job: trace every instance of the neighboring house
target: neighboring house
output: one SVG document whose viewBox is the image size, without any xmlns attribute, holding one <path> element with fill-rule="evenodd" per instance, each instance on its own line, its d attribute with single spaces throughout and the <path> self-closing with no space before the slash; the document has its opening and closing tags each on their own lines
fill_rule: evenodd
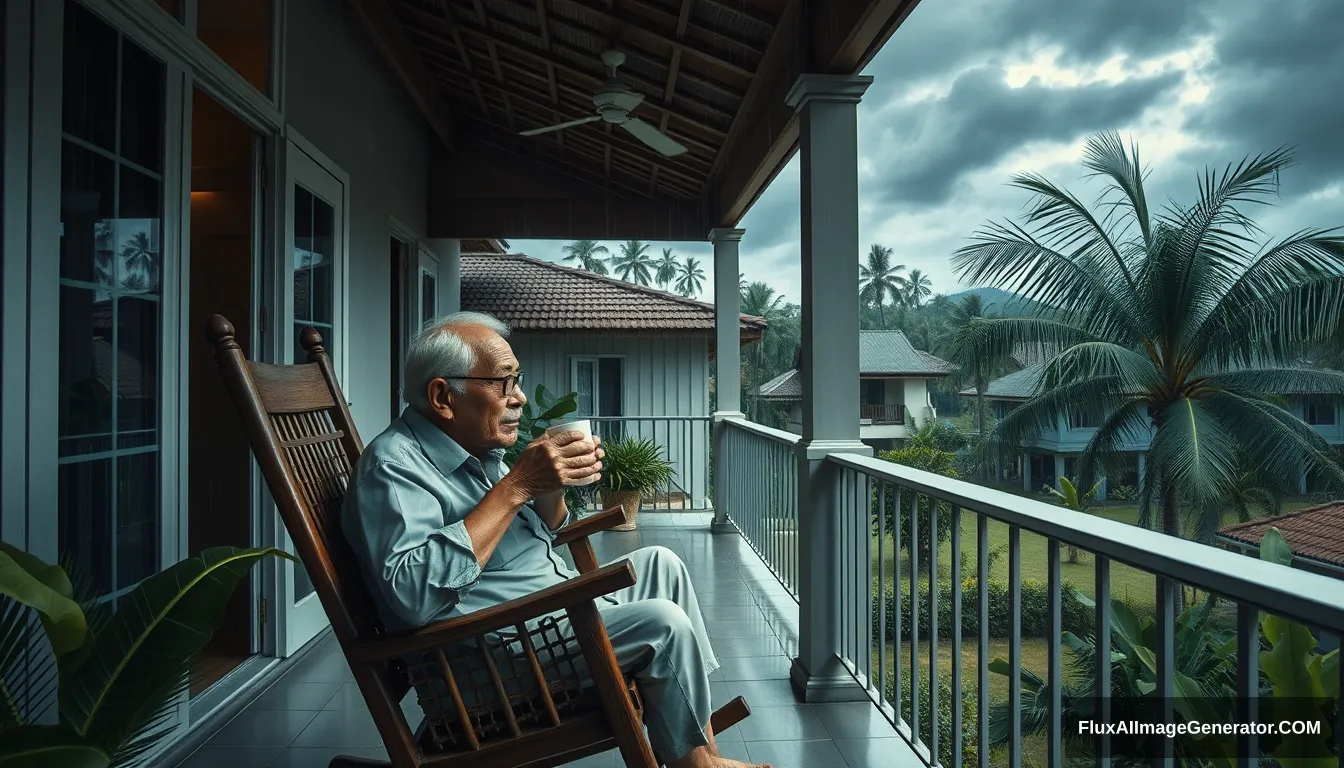
<svg viewBox="0 0 1344 768">
<path fill-rule="evenodd" d="M 1034 493 L 1046 485 L 1055 485 L 1059 477 L 1074 477 L 1074 461 L 1092 439 L 1106 416 L 1100 410 L 1082 404 L 1058 413 L 1055 428 L 1042 431 L 1034 440 L 1023 443 L 1020 471 L 1024 490 Z M 991 381 L 984 393 L 996 421 L 1003 418 L 1038 392 L 1047 362 L 1035 362 L 1019 370 Z M 1331 401 L 1289 395 L 1289 410 L 1317 431 L 1332 445 L 1344 445 L 1344 430 L 1339 406 Z M 1099 498 L 1106 498 L 1107 489 L 1125 486 L 1137 489 L 1145 470 L 1147 449 L 1152 437 L 1151 428 L 1125 437 L 1120 450 L 1128 459 L 1121 477 L 1108 478 L 1100 490 Z M 1300 482 L 1299 492 L 1305 494 L 1314 489 L 1315 482 L 1304 474 Z M 966 388 L 958 394 L 973 400 L 976 394 L 974 388 Z M 999 467 L 998 475 L 1002 477 L 1004 467 Z"/>
<path fill-rule="evenodd" d="M 1263 537 L 1272 528 L 1277 528 L 1293 552 L 1293 567 L 1338 578 L 1344 577 L 1344 501 L 1334 501 L 1286 514 L 1227 526 L 1218 531 L 1216 541 L 1230 548 L 1256 557 Z"/>
<path fill-rule="evenodd" d="M 930 382 L 947 376 L 955 370 L 952 364 L 915 348 L 901 331 L 893 330 L 860 330 L 860 436 L 864 441 L 881 448 L 892 447 L 894 441 L 909 436 L 908 424 L 921 425 L 937 416 L 930 397 Z M 801 434 L 802 380 L 796 367 L 761 385 L 759 395 L 763 401 L 789 404 L 786 430 Z"/>
<path fill-rule="evenodd" d="M 488 313 L 508 323 L 513 330 L 510 341 L 523 369 L 525 390 L 530 398 L 540 384 L 554 395 L 578 392 L 579 415 L 602 418 L 600 429 L 606 439 L 623 434 L 647 437 L 664 447 L 677 472 L 675 483 L 686 495 L 687 506 L 703 507 L 708 504 L 708 456 L 704 455 L 709 433 L 709 384 L 714 348 L 714 305 L 655 289 L 522 255 L 463 255 L 461 259 L 461 309 Z M 741 316 L 741 340 L 744 345 L 759 339 L 766 326 L 764 319 Z"/>
</svg>

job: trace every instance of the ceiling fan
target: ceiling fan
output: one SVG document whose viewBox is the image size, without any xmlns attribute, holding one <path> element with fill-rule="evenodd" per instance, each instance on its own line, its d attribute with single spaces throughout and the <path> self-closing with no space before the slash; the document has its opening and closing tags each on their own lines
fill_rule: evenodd
<svg viewBox="0 0 1344 768">
<path fill-rule="evenodd" d="M 617 77 L 617 70 L 625 61 L 625 54 L 615 50 L 608 50 L 601 55 L 602 60 L 609 69 L 609 78 L 593 96 L 597 114 L 580 119 L 546 127 L 520 132 L 521 136 L 533 136 L 600 121 L 620 126 L 636 138 L 664 156 L 675 156 L 686 152 L 687 148 L 670 138 L 654 126 L 629 113 L 644 101 L 644 96 L 634 91 Z"/>
</svg>

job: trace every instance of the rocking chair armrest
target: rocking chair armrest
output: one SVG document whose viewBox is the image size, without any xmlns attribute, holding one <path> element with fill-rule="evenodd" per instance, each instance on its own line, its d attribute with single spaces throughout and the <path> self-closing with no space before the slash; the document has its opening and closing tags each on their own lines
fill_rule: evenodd
<svg viewBox="0 0 1344 768">
<path fill-rule="evenodd" d="M 594 534 L 628 522 L 628 516 L 623 506 L 618 506 L 589 516 L 565 526 L 555 533 L 553 545 L 557 547 L 569 544 L 576 540 L 588 537 Z"/>
<path fill-rule="evenodd" d="M 532 619 L 593 600 L 604 595 L 633 585 L 637 579 L 629 560 L 622 560 L 529 595 L 459 617 L 443 621 L 418 629 L 383 637 L 360 641 L 350 646 L 346 654 L 351 663 L 374 663 L 400 659 L 405 655 L 469 639 L 502 629 L 511 628 Z"/>
</svg>

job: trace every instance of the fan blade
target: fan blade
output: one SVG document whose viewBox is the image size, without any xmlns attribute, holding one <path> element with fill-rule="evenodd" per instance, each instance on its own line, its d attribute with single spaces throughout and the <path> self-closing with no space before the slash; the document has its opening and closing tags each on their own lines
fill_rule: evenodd
<svg viewBox="0 0 1344 768">
<path fill-rule="evenodd" d="M 638 93 L 626 92 L 614 94 L 611 103 L 627 113 L 632 111 L 645 100 L 645 95 Z"/>
<path fill-rule="evenodd" d="M 601 120 L 601 116 L 592 116 L 559 124 L 531 130 L 520 132 L 520 136 L 532 136 L 556 131 Z"/>
<path fill-rule="evenodd" d="M 687 148 L 659 131 L 656 127 L 637 118 L 632 118 L 620 125 L 635 137 L 661 154 L 669 157 L 674 156 L 687 152 Z"/>
</svg>

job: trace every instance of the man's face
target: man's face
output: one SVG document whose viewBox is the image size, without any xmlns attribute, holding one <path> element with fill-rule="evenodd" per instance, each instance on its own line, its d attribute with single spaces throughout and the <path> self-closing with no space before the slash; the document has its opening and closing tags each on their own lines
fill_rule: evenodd
<svg viewBox="0 0 1344 768">
<path fill-rule="evenodd" d="M 467 451 L 478 455 L 496 449 L 509 447 L 518 440 L 519 418 L 526 399 L 521 386 L 512 386 L 516 381 L 511 378 L 519 374 L 519 364 L 511 348 L 504 338 L 487 329 L 472 326 L 457 329 L 476 351 L 476 364 L 469 379 L 460 382 L 464 392 L 446 391 L 436 395 L 431 389 L 431 400 L 439 414 L 446 418 L 445 432 Z"/>
</svg>

